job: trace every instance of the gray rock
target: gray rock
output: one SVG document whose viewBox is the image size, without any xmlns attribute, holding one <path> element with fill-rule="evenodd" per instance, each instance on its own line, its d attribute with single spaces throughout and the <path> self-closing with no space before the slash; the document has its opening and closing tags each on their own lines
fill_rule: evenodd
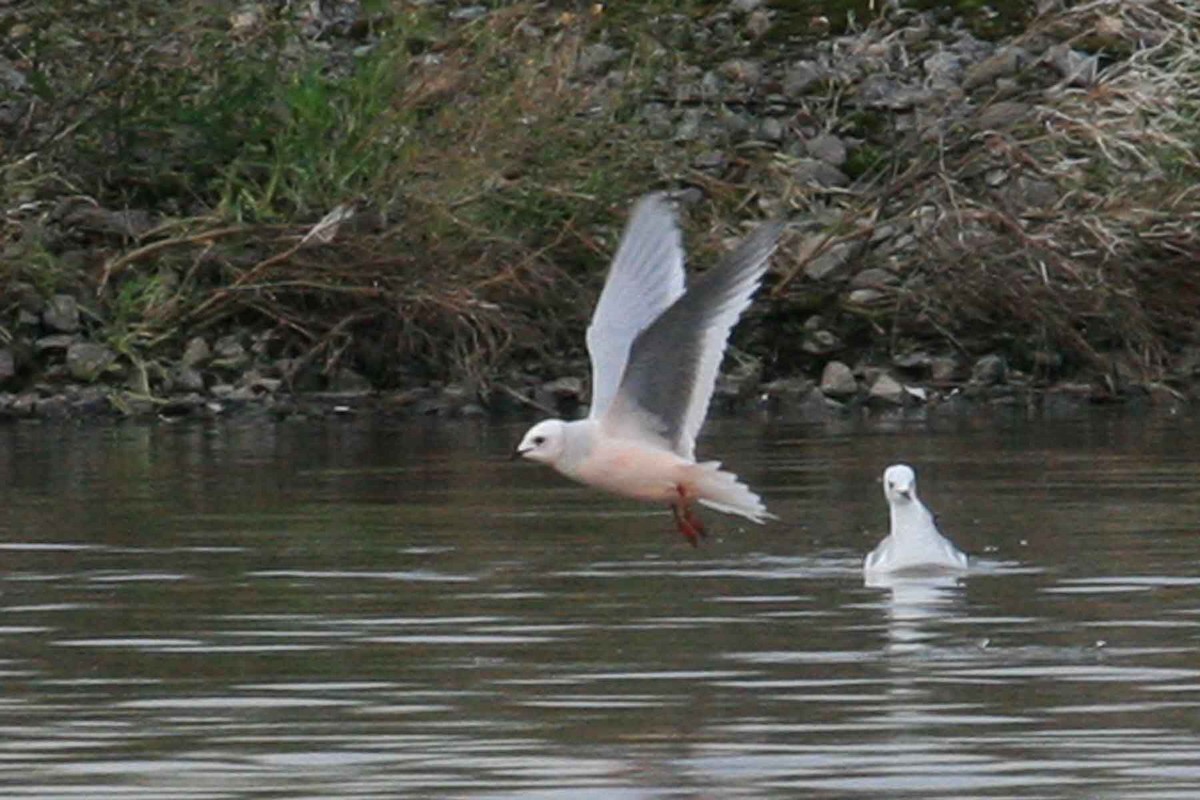
<svg viewBox="0 0 1200 800">
<path fill-rule="evenodd" d="M 737 58 L 726 61 L 721 65 L 720 70 L 723 76 L 745 87 L 753 87 L 760 82 L 762 75 L 762 63 L 753 60 Z"/>
<path fill-rule="evenodd" d="M 699 86 L 699 94 L 702 99 L 711 101 L 720 99 L 726 92 L 725 85 L 722 79 L 713 71 L 706 71 L 702 77 Z"/>
<path fill-rule="evenodd" d="M 763 385 L 762 389 L 768 397 L 792 401 L 797 400 L 809 394 L 815 388 L 812 380 L 802 377 L 794 377 L 792 378 L 778 379 Z"/>
<path fill-rule="evenodd" d="M 821 329 L 820 330 L 806 331 L 801 343 L 802 351 L 812 355 L 822 356 L 828 355 L 842 348 L 842 342 L 835 334 L 827 330 Z"/>
<path fill-rule="evenodd" d="M 731 0 L 730 5 L 730 10 L 739 13 L 743 13 L 747 14 L 759 9 L 763 4 L 765 0 Z"/>
<path fill-rule="evenodd" d="M 202 373 L 190 365 L 183 364 L 170 372 L 170 379 L 176 389 L 191 392 L 203 392 L 205 388 L 205 382 Z"/>
<path fill-rule="evenodd" d="M 220 337 L 214 344 L 212 366 L 227 369 L 240 369 L 249 363 L 250 357 L 241 341 L 239 336 L 235 334 Z"/>
<path fill-rule="evenodd" d="M 25 89 L 28 82 L 25 74 L 14 66 L 12 62 L 0 55 L 0 87 L 11 92 L 19 92 Z"/>
<path fill-rule="evenodd" d="M 883 75 L 871 75 L 858 85 L 856 96 L 858 103 L 867 108 L 898 110 L 909 109 L 926 104 L 933 98 L 933 92 L 913 83 L 904 83 Z"/>
<path fill-rule="evenodd" d="M 694 157 L 692 164 L 695 168 L 703 171 L 718 172 L 724 168 L 727 162 L 727 158 L 723 152 L 716 150 L 710 150 L 701 153 Z"/>
<path fill-rule="evenodd" d="M 802 95 L 811 87 L 824 78 L 824 71 L 814 61 L 800 61 L 788 68 L 783 77 L 782 86 L 783 93 L 789 97 L 797 97 Z"/>
<path fill-rule="evenodd" d="M 51 297 L 42 313 L 42 323 L 49 330 L 64 333 L 74 333 L 80 329 L 80 315 L 77 301 L 73 296 L 65 294 L 58 294 Z"/>
<path fill-rule="evenodd" d="M 449 19 L 456 21 L 469 22 L 486 16 L 488 12 L 488 7 L 481 5 L 473 5 L 454 9 L 450 11 L 448 15 Z"/>
<path fill-rule="evenodd" d="M 770 29 L 772 25 L 771 15 L 769 11 L 762 9 L 757 9 L 750 14 L 747 19 L 745 25 L 746 30 L 749 35 L 754 38 L 760 38 L 766 34 Z"/>
<path fill-rule="evenodd" d="M 907 394 L 903 386 L 890 375 L 884 371 L 875 379 L 868 392 L 868 400 L 884 404 L 898 406 L 904 404 Z"/>
<path fill-rule="evenodd" d="M 371 392 L 373 388 L 370 382 L 367 378 L 356 371 L 347 367 L 341 367 L 332 376 L 329 383 L 329 389 L 334 392 L 349 394 L 366 394 Z"/>
<path fill-rule="evenodd" d="M 847 156 L 847 148 L 839 137 L 829 134 L 822 134 L 808 140 L 804 145 L 808 154 L 822 161 L 835 167 L 840 167 L 845 163 Z"/>
<path fill-rule="evenodd" d="M 850 367 L 842 362 L 834 360 L 827 363 L 822 373 L 819 388 L 824 395 L 836 398 L 852 397 L 858 390 L 857 382 Z"/>
<path fill-rule="evenodd" d="M 620 52 L 614 48 L 604 43 L 596 43 L 583 48 L 579 55 L 577 65 L 579 72 L 587 74 L 597 74 L 603 71 L 615 62 L 620 56 Z"/>
<path fill-rule="evenodd" d="M 831 246 L 818 256 L 807 263 L 804 268 L 804 274 L 809 278 L 817 281 L 836 280 L 842 278 L 849 269 L 849 262 L 855 250 L 855 245 L 850 242 L 841 242 Z"/>
<path fill-rule="evenodd" d="M 773 117 L 766 117 L 761 120 L 759 127 L 759 135 L 762 140 L 772 142 L 781 142 L 784 138 L 786 129 L 784 124 L 780 119 Z"/>
<path fill-rule="evenodd" d="M 36 415 L 41 417 L 55 419 L 62 419 L 68 416 L 70 411 L 68 401 L 66 397 L 61 395 L 51 395 L 53 396 L 39 398 L 36 402 L 34 410 Z"/>
<path fill-rule="evenodd" d="M 1059 201 L 1060 196 L 1056 186 L 1052 182 L 1034 178 L 1021 177 L 1008 188 L 1008 200 L 1014 206 L 1021 209 L 1041 209 L 1053 207 Z"/>
<path fill-rule="evenodd" d="M 566 376 L 544 383 L 539 390 L 557 401 L 569 400 L 581 401 L 584 394 L 584 381 L 578 377 Z"/>
<path fill-rule="evenodd" d="M 849 178 L 836 167 L 822 160 L 814 158 L 798 158 L 795 163 L 792 174 L 795 181 L 802 185 L 822 187 L 843 187 L 849 184 Z"/>
<path fill-rule="evenodd" d="M 869 306 L 881 304 L 887 300 L 889 293 L 877 288 L 862 288 L 851 291 L 847 296 L 846 301 L 849 305 L 856 306 Z"/>
<path fill-rule="evenodd" d="M 958 360 L 952 357 L 946 356 L 941 356 L 932 358 L 929 365 L 930 380 L 937 383 L 950 383 L 956 381 L 959 376 L 960 365 Z"/>
<path fill-rule="evenodd" d="M 922 371 L 927 370 L 932 362 L 931 356 L 923 351 L 914 351 L 907 353 L 894 355 L 892 359 L 892 364 L 898 368 L 910 371 Z"/>
<path fill-rule="evenodd" d="M 203 364 L 211 358 L 212 352 L 206 340 L 198 336 L 189 340 L 180 361 L 181 364 L 187 367 L 195 367 Z"/>
<path fill-rule="evenodd" d="M 963 87 L 967 90 L 993 83 L 999 79 L 1013 75 L 1018 71 L 1027 55 L 1020 47 L 1004 47 L 989 57 L 968 67 L 963 78 Z"/>
<path fill-rule="evenodd" d="M 889 270 L 881 268 L 869 268 L 856 273 L 849 283 L 850 289 L 873 288 L 889 288 L 895 286 L 899 281 L 899 277 Z"/>
<path fill-rule="evenodd" d="M 1004 383 L 1007 377 L 1007 364 L 1002 356 L 995 354 L 988 354 L 977 360 L 972 369 L 970 382 L 977 385 L 988 386 Z"/>
<path fill-rule="evenodd" d="M 7 382 L 16 376 L 16 361 L 13 351 L 9 348 L 0 348 L 0 384 Z"/>
<path fill-rule="evenodd" d="M 55 334 L 37 339 L 34 343 L 34 349 L 38 354 L 53 353 L 65 353 L 71 345 L 79 341 L 79 337 L 69 334 Z"/>
<path fill-rule="evenodd" d="M 702 109 L 694 108 L 687 108 L 684 112 L 675 129 L 674 136 L 675 141 L 693 141 L 700 138 L 704 113 Z"/>
<path fill-rule="evenodd" d="M 35 414 L 38 397 L 35 393 L 27 392 L 16 396 L 12 401 L 9 407 L 13 416 L 24 418 L 31 417 Z"/>
<path fill-rule="evenodd" d="M 664 103 L 651 102 L 644 105 L 641 110 L 641 116 L 650 134 L 656 137 L 665 137 L 670 135 L 674 127 L 672 122 L 670 110 Z"/>
<path fill-rule="evenodd" d="M 1032 108 L 1029 104 L 1017 101 L 1000 101 L 991 104 L 980 110 L 976 116 L 976 127 L 985 130 L 1007 130 L 1024 121 L 1030 116 Z"/>
<path fill-rule="evenodd" d="M 1044 60 L 1052 64 L 1063 77 L 1063 82 L 1068 85 L 1083 86 L 1091 86 L 1096 83 L 1099 70 L 1099 61 L 1097 55 L 1090 55 L 1073 50 L 1067 44 L 1063 43 L 1049 48 L 1044 56 Z"/>
<path fill-rule="evenodd" d="M 963 73 L 963 60 L 961 56 L 942 49 L 925 58 L 922 64 L 928 82 L 931 87 L 942 89 L 956 88 Z"/>
<path fill-rule="evenodd" d="M 66 355 L 66 362 L 68 373 L 74 380 L 91 383 L 98 379 L 117 359 L 116 353 L 106 346 L 100 344 L 87 342 L 75 342 L 68 347 Z"/>
</svg>

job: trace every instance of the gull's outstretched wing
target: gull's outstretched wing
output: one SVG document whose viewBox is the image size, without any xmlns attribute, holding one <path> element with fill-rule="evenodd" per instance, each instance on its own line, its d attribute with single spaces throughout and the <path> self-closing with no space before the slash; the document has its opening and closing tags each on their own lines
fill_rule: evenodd
<svg viewBox="0 0 1200 800">
<path fill-rule="evenodd" d="M 677 454 L 692 460 L 696 437 L 705 417 L 730 331 L 756 291 L 783 228 L 782 222 L 764 223 L 715 266 L 696 278 L 686 292 L 634 340 L 619 388 L 604 423 L 618 429 L 660 436 Z"/>
<path fill-rule="evenodd" d="M 650 194 L 640 199 L 634 208 L 612 263 L 586 335 L 586 340 L 592 367 L 592 397 L 590 417 L 600 417 L 610 406 L 626 367 L 631 347 L 636 337 L 684 292 L 683 248 L 674 212 L 662 194 Z"/>
</svg>

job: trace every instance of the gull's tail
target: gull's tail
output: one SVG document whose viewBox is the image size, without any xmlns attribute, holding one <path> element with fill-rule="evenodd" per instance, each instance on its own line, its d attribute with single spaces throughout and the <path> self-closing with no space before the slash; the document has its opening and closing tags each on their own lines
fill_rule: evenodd
<svg viewBox="0 0 1200 800">
<path fill-rule="evenodd" d="M 777 517 L 767 511 L 761 499 L 732 473 L 720 470 L 721 462 L 711 461 L 696 464 L 693 468 L 692 490 L 701 504 L 725 513 L 739 515 L 759 524 Z"/>
</svg>

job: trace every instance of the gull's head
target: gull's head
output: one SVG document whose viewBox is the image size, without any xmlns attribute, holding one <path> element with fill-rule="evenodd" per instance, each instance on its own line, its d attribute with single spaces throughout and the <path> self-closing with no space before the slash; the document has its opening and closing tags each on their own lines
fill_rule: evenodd
<svg viewBox="0 0 1200 800">
<path fill-rule="evenodd" d="M 565 425 L 563 421 L 555 419 L 550 419 L 538 423 L 527 431 L 517 448 L 514 455 L 542 463 L 553 464 L 558 460 L 564 448 L 565 436 Z"/>
<path fill-rule="evenodd" d="M 908 503 L 916 500 L 916 482 L 915 473 L 911 467 L 905 464 L 898 464 L 887 467 L 883 476 L 883 486 L 886 497 L 891 504 Z"/>
</svg>

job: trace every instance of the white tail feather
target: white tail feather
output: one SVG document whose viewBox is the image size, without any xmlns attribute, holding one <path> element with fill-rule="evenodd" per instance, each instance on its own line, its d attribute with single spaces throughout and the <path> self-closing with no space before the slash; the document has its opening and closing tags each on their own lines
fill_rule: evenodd
<svg viewBox="0 0 1200 800">
<path fill-rule="evenodd" d="M 732 473 L 720 470 L 721 462 L 712 461 L 696 464 L 694 468 L 692 486 L 698 500 L 701 504 L 722 512 L 741 516 L 759 524 L 777 517 L 767 511 L 761 499 Z"/>
</svg>

